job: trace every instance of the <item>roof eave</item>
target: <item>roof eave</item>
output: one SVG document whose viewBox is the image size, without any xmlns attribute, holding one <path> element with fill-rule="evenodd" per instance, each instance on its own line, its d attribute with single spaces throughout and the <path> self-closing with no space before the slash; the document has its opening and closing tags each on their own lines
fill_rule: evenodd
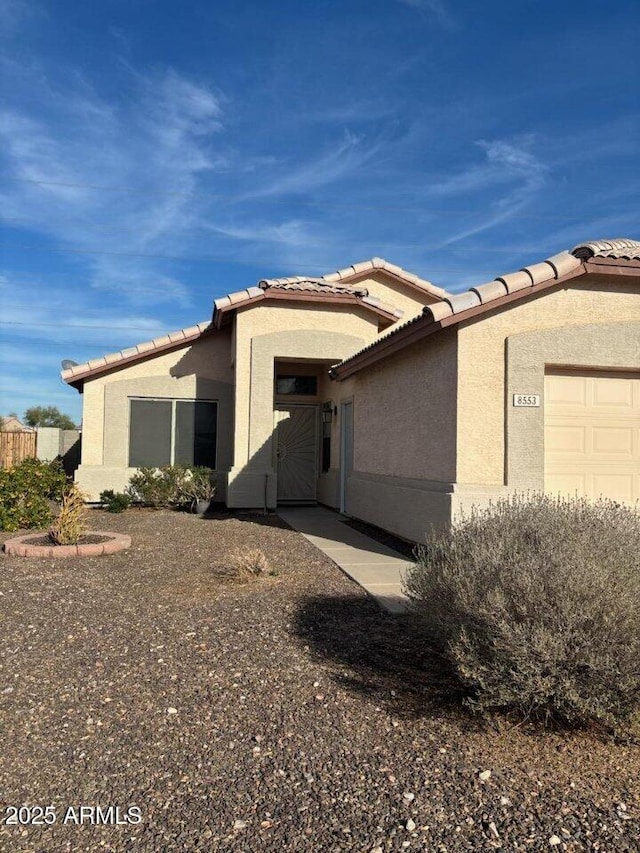
<svg viewBox="0 0 640 853">
<path fill-rule="evenodd" d="M 224 323 L 231 319 L 236 310 L 249 307 L 259 302 L 281 301 L 286 302 L 309 302 L 336 305 L 357 305 L 376 314 L 390 324 L 399 321 L 399 316 L 371 303 L 363 301 L 363 298 L 355 294 L 324 294 L 301 291 L 286 291 L 269 288 L 260 296 L 253 297 L 217 308 L 214 314 L 213 323 L 216 328 L 220 328 Z"/>
<path fill-rule="evenodd" d="M 584 262 L 586 272 L 592 275 L 601 276 L 621 275 L 627 277 L 636 278 L 640 278 L 640 261 L 635 259 L 630 259 L 599 257 L 593 257 Z"/>
<path fill-rule="evenodd" d="M 553 279 L 533 285 L 527 289 L 511 292 L 490 301 L 450 315 L 439 320 L 434 320 L 430 313 L 420 315 L 415 319 L 353 358 L 333 367 L 330 372 L 331 378 L 341 381 L 370 366 L 417 341 L 427 337 L 441 329 L 458 325 L 466 321 L 521 300 L 527 296 L 541 293 L 554 287 L 558 287 L 571 280 L 584 275 L 588 272 L 584 263 L 578 268 L 557 279 Z"/>
<path fill-rule="evenodd" d="M 185 336 L 181 339 L 170 341 L 165 344 L 151 348 L 142 352 L 136 352 L 120 358 L 109 361 L 78 373 L 66 376 L 63 374 L 67 371 L 60 372 L 62 381 L 81 392 L 85 380 L 116 371 L 133 363 L 141 362 L 165 353 L 179 349 L 191 344 L 200 338 L 211 333 L 213 328 L 209 327 L 201 331 Z"/>
</svg>

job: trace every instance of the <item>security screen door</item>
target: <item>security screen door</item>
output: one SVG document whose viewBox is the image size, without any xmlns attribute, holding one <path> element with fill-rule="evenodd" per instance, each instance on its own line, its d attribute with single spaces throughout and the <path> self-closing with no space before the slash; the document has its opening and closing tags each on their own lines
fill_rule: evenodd
<svg viewBox="0 0 640 853">
<path fill-rule="evenodd" d="M 316 501 L 316 493 L 318 457 L 318 407 L 310 405 L 277 406 L 276 414 L 276 450 L 278 479 L 277 502 L 304 503 Z"/>
</svg>

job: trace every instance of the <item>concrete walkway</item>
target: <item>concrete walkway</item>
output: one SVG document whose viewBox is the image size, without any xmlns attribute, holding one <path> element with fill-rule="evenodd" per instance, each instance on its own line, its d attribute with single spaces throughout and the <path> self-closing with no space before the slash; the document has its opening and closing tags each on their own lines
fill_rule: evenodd
<svg viewBox="0 0 640 853">
<path fill-rule="evenodd" d="M 338 565 L 343 571 L 369 593 L 383 609 L 395 614 L 406 612 L 409 600 L 402 591 L 402 579 L 404 572 L 413 564 L 397 552 L 353 529 L 343 521 L 339 514 L 322 507 L 279 507 L 277 513 L 280 517 Z"/>
</svg>

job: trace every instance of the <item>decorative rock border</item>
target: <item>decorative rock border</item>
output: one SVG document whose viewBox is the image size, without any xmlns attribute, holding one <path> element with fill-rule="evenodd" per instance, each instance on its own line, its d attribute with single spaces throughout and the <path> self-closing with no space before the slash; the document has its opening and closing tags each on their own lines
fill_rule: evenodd
<svg viewBox="0 0 640 853">
<path fill-rule="evenodd" d="M 131 539 L 130 535 L 109 532 L 92 530 L 89 535 L 108 537 L 107 541 L 96 543 L 89 543 L 73 545 L 43 545 L 29 544 L 33 540 L 41 539 L 43 535 L 42 531 L 35 534 L 23 535 L 7 540 L 4 544 L 5 553 L 13 556 L 36 557 L 55 557 L 98 556 L 117 553 L 130 547 Z"/>
</svg>

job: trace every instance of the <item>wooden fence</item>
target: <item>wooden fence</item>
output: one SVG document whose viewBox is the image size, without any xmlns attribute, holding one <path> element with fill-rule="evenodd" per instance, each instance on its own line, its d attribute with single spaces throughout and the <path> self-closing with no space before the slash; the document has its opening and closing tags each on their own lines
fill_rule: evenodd
<svg viewBox="0 0 640 853">
<path fill-rule="evenodd" d="M 27 458 L 32 458 L 36 457 L 36 450 L 37 434 L 35 431 L 31 432 L 0 432 L 0 468 L 10 468 Z"/>
</svg>

